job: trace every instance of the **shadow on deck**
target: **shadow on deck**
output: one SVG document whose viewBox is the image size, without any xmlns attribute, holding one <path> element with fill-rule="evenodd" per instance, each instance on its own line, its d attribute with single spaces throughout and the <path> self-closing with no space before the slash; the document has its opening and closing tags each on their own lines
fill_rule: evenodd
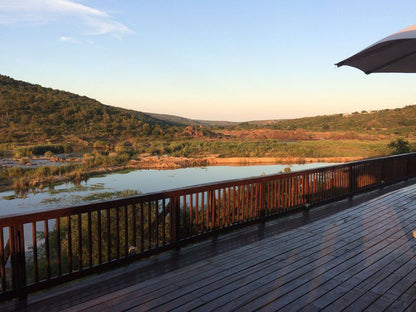
<svg viewBox="0 0 416 312">
<path fill-rule="evenodd" d="M 219 237 L 156 256 L 116 270 L 62 285 L 45 291 L 29 295 L 27 301 L 3 303 L 0 307 L 2 311 L 81 311 L 126 311 L 166 310 L 228 311 L 237 310 L 294 311 L 389 310 L 393 311 L 416 310 L 416 241 L 411 234 L 416 227 L 416 185 L 413 180 L 369 193 L 274 220 L 262 225 L 250 226 Z"/>
</svg>

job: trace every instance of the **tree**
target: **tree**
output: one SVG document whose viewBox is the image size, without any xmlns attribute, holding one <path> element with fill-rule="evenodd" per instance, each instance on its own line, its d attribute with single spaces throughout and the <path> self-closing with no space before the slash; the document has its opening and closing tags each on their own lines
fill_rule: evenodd
<svg viewBox="0 0 416 312">
<path fill-rule="evenodd" d="M 391 149 L 392 149 L 392 154 L 398 154 L 409 153 L 411 150 L 410 145 L 408 141 L 402 138 L 398 138 L 398 139 L 392 141 L 388 144 L 388 148 Z"/>
</svg>

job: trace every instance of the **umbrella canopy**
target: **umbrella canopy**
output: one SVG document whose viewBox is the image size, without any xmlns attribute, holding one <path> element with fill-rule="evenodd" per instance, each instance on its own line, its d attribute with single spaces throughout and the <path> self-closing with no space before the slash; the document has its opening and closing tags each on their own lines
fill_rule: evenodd
<svg viewBox="0 0 416 312">
<path fill-rule="evenodd" d="M 378 72 L 391 72 L 412 73 L 416 73 L 416 24 L 415 24 L 389 36 L 375 43 L 367 48 L 356 54 L 336 64 L 338 67 L 346 65 L 358 68 L 367 74 Z"/>
</svg>

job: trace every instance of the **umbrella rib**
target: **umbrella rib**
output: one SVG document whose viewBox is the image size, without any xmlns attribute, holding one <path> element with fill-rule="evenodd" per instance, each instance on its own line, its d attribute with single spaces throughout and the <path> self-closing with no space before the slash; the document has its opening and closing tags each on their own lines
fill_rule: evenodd
<svg viewBox="0 0 416 312">
<path fill-rule="evenodd" d="M 389 61 L 389 62 L 383 64 L 370 70 L 365 72 L 367 74 L 369 74 L 379 70 L 390 65 L 402 60 L 415 54 L 416 54 L 416 50 L 415 50 L 411 52 L 394 59 Z"/>
</svg>

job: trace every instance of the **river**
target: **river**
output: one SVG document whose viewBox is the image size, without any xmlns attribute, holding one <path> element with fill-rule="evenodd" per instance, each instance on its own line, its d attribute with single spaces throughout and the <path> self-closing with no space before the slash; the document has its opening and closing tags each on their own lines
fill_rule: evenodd
<svg viewBox="0 0 416 312">
<path fill-rule="evenodd" d="M 327 163 L 312 163 L 308 164 L 240 166 L 225 166 L 197 167 L 167 170 L 137 170 L 115 173 L 93 177 L 77 185 L 70 183 L 63 183 L 50 188 L 28 192 L 22 196 L 17 196 L 14 191 L 0 192 L 0 215 L 5 215 L 37 211 L 43 209 L 51 209 L 68 206 L 78 205 L 89 202 L 130 195 L 153 192 L 212 182 L 265 175 L 278 173 L 289 167 L 291 171 L 296 171 L 332 165 Z"/>
</svg>

